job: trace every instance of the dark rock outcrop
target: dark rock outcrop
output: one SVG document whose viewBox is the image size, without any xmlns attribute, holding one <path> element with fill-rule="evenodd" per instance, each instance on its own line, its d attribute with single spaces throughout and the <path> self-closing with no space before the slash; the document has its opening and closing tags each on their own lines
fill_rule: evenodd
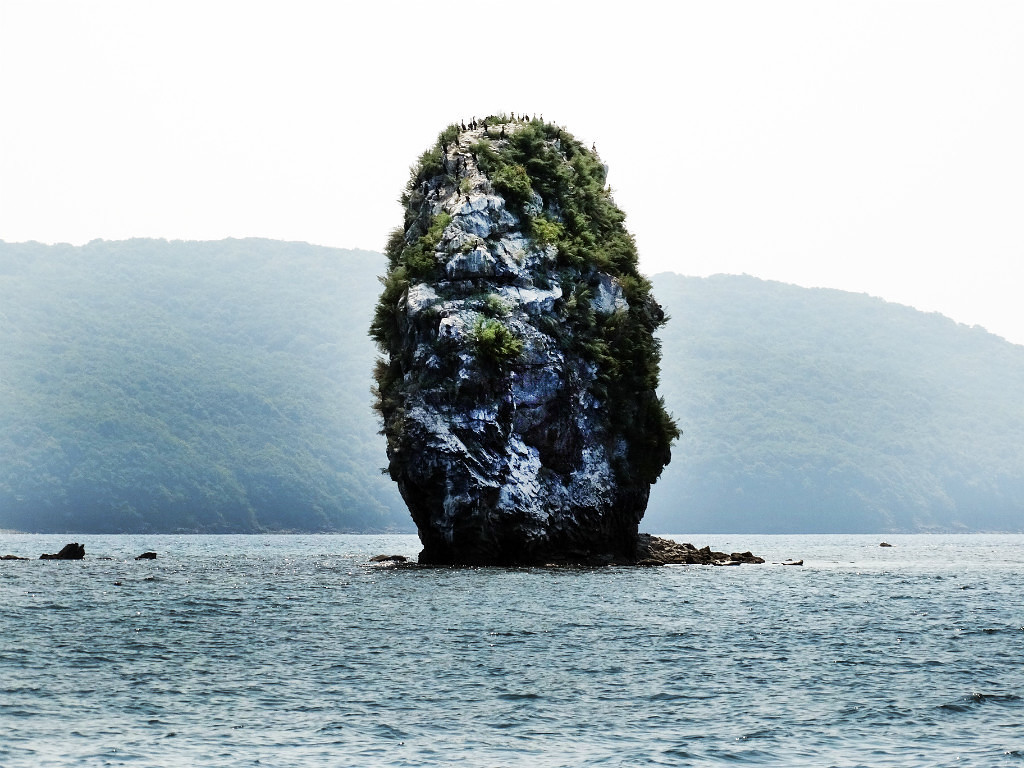
<svg viewBox="0 0 1024 768">
<path fill-rule="evenodd" d="M 647 534 L 639 534 L 635 556 L 637 564 L 644 565 L 690 564 L 715 565 L 763 564 L 765 560 L 748 552 L 728 553 L 713 551 L 708 546 L 699 549 L 688 543 L 680 543 Z"/>
<path fill-rule="evenodd" d="M 77 543 L 69 543 L 62 548 L 58 553 L 52 554 L 42 554 L 39 559 L 44 560 L 76 560 L 83 559 L 85 555 L 85 550 L 84 545 Z"/>
<path fill-rule="evenodd" d="M 1 557 L 0 556 L 0 560 L 7 561 L 28 560 L 28 558 L 17 556 L 12 554 L 8 554 Z"/>
<path fill-rule="evenodd" d="M 145 552 L 136 557 L 135 560 L 154 560 L 158 557 L 156 552 L 148 551 L 150 552 Z"/>
<path fill-rule="evenodd" d="M 407 561 L 407 557 L 400 555 L 386 555 L 382 554 L 374 556 L 369 559 L 369 562 L 374 563 L 403 563 Z"/>
<path fill-rule="evenodd" d="M 680 543 L 647 534 L 638 534 L 635 551 L 626 557 L 578 553 L 573 553 L 542 564 L 547 567 L 582 566 L 594 567 L 632 565 L 647 567 L 684 564 L 689 565 L 734 566 L 744 564 L 763 564 L 765 560 L 748 552 L 728 554 L 724 552 L 713 551 L 708 547 L 699 549 L 688 543 Z M 414 568 L 429 568 L 444 564 L 430 563 L 410 563 L 403 555 L 386 555 L 382 554 L 369 558 L 368 563 L 375 566 L 392 566 Z M 801 561 L 786 561 L 783 565 L 803 565 Z"/>
<path fill-rule="evenodd" d="M 424 547 L 418 561 L 427 564 L 510 564 L 635 561 L 638 525 L 646 509 L 650 488 L 670 459 L 670 443 L 679 432 L 656 394 L 660 349 L 653 333 L 666 319 L 637 268 L 636 248 L 606 185 L 606 169 L 595 154 L 558 127 L 538 121 L 516 122 L 489 117 L 482 128 L 451 126 L 421 158 L 404 196 L 405 222 L 388 243 L 389 267 L 371 331 L 385 356 L 376 369 L 377 405 L 388 441 L 389 470 L 410 510 Z"/>
</svg>

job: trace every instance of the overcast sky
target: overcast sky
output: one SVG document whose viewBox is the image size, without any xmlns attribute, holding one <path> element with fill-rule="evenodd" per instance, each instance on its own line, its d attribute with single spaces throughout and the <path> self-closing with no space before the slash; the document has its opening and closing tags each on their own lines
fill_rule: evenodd
<svg viewBox="0 0 1024 768">
<path fill-rule="evenodd" d="M 731 273 L 867 293 L 952 317 L 1024 343 L 1024 2 L 933 2 L 739 1 L 584 3 L 524 0 L 470 3 L 213 0 L 90 1 L 0 0 L 0 240 L 84 243 L 96 238 L 212 239 L 257 236 L 379 251 L 402 216 L 397 201 L 417 157 L 449 122 L 501 111 L 540 113 L 596 147 L 610 167 L 610 182 L 639 246 L 644 272 Z"/>
</svg>

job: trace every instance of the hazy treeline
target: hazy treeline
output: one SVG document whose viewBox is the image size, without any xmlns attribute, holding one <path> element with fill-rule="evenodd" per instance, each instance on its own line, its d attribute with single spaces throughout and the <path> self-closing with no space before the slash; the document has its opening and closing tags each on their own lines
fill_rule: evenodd
<svg viewBox="0 0 1024 768">
<path fill-rule="evenodd" d="M 889 530 L 1024 530 L 1024 349 L 980 329 L 861 294 L 786 285 L 745 276 L 719 276 L 703 279 L 664 274 L 654 278 L 655 293 L 672 318 L 663 331 L 665 357 L 661 389 L 685 433 L 675 447 L 673 461 L 656 488 L 645 524 L 663 530 L 794 532 L 869 532 Z"/>
<path fill-rule="evenodd" d="M 0 243 L 0 527 L 38 532 L 413 530 L 394 484 L 378 470 L 387 461 L 369 393 L 375 352 L 367 331 L 386 262 L 381 254 L 262 240 L 195 242 L 132 240 L 75 247 Z M 755 531 L 1024 530 L 1024 349 L 978 329 L 859 294 L 807 289 L 732 275 L 703 279 L 658 274 L 653 290 L 672 318 L 663 332 L 662 392 L 684 433 L 652 495 L 644 529 L 665 532 Z"/>
<path fill-rule="evenodd" d="M 0 458 L 0 527 L 28 530 L 113 531 L 414 530 L 392 483 L 378 471 L 387 462 L 370 405 L 370 375 L 375 354 L 367 335 L 382 258 L 377 254 L 261 240 L 191 242 L 135 240 L 92 243 L 84 247 L 0 244 Z"/>
</svg>

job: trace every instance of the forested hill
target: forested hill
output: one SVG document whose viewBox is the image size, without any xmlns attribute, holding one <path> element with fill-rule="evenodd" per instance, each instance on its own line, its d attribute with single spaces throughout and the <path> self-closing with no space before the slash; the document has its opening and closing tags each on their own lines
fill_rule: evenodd
<svg viewBox="0 0 1024 768">
<path fill-rule="evenodd" d="M 122 531 L 415 530 L 393 485 L 379 470 L 387 461 L 371 405 L 370 385 L 374 354 L 367 330 L 384 264 L 380 254 L 261 240 L 195 242 L 135 241 L 95 242 L 83 247 L 0 244 L 0 528 L 34 531 L 118 532 Z"/>
<path fill-rule="evenodd" d="M 719 276 L 703 279 L 664 274 L 654 277 L 655 294 L 672 318 L 664 330 L 662 392 L 685 433 L 673 450 L 673 462 L 655 489 L 644 525 L 653 530 L 773 532 L 827 532 L 1024 530 L 1024 350 L 985 331 L 861 294 L 799 287 L 742 276 Z"/>
<path fill-rule="evenodd" d="M 136 240 L 74 247 L 0 243 L 0 528 L 66 532 L 324 530 L 354 531 L 413 530 L 394 484 L 379 471 L 387 456 L 369 403 L 374 350 L 367 331 L 386 262 L 381 254 L 262 240 L 195 242 Z M 656 275 L 653 290 L 672 318 L 663 331 L 662 391 L 684 432 L 653 495 L 642 529 L 663 532 L 792 532 L 930 530 L 1024 530 L 1024 349 L 975 328 L 861 295 L 801 288 L 744 277 L 692 278 Z"/>
</svg>

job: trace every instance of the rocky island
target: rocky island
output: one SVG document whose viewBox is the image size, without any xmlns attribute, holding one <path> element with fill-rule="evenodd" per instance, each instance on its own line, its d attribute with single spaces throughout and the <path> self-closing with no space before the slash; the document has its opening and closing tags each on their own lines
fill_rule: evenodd
<svg viewBox="0 0 1024 768">
<path fill-rule="evenodd" d="M 668 462 L 677 427 L 657 395 L 660 349 L 654 332 L 667 319 L 637 267 L 636 247 L 607 185 L 607 169 L 596 154 L 562 128 L 540 120 L 501 115 L 449 126 L 420 158 L 402 197 L 404 224 L 391 235 L 386 250 L 389 262 L 370 332 L 383 354 L 375 370 L 376 404 L 387 440 L 388 471 L 407 503 L 424 547 L 418 561 L 425 564 L 636 563 L 648 557 L 637 531 L 651 488 Z"/>
</svg>

